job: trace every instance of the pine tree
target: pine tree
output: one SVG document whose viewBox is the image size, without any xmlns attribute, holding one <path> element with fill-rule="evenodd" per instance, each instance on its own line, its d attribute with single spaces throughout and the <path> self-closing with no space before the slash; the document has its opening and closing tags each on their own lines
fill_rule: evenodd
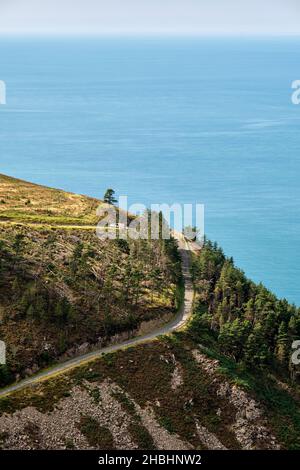
<svg viewBox="0 0 300 470">
<path fill-rule="evenodd" d="M 278 360 L 281 364 L 286 364 L 288 361 L 288 338 L 287 327 L 285 322 L 281 322 L 280 326 L 279 327 L 277 339 L 276 344 L 276 356 Z"/>
<path fill-rule="evenodd" d="M 265 342 L 262 325 L 258 322 L 254 327 L 252 332 L 249 336 L 245 344 L 244 361 L 247 365 L 258 367 L 264 365 L 269 361 L 270 357 L 267 346 Z"/>
<path fill-rule="evenodd" d="M 243 355 L 243 352 L 250 328 L 250 325 L 248 321 L 244 321 L 240 319 L 236 319 L 232 322 L 228 322 L 222 327 L 218 338 L 222 349 L 224 352 L 232 357 L 238 362 L 240 361 Z"/>
<path fill-rule="evenodd" d="M 115 195 L 115 191 L 113 189 L 109 188 L 110 189 L 107 189 L 104 195 L 104 202 L 108 204 L 112 205 L 116 203 L 117 203 L 117 201 L 114 196 Z"/>
</svg>

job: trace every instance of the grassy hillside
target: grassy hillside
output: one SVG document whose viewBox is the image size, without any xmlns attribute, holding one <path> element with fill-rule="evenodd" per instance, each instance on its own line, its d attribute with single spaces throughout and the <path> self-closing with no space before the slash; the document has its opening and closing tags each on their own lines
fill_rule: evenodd
<svg viewBox="0 0 300 470">
<path fill-rule="evenodd" d="M 96 210 L 101 201 L 88 197 L 38 185 L 0 174 L 0 221 L 25 222 L 53 224 L 93 224 L 97 223 Z"/>
<path fill-rule="evenodd" d="M 174 313 L 176 307 L 177 285 L 180 274 L 180 266 L 175 241 L 101 241 L 96 237 L 95 228 L 87 224 L 96 223 L 95 211 L 99 204 L 97 200 L 35 185 L 3 176 L 0 179 L 1 209 L 0 216 L 2 220 L 0 238 L 0 338 L 7 343 L 7 367 L 0 367 L 0 385 L 29 374 L 49 364 L 63 355 L 74 355 L 105 343 L 113 336 L 136 331 L 145 320 L 162 321 Z"/>
</svg>

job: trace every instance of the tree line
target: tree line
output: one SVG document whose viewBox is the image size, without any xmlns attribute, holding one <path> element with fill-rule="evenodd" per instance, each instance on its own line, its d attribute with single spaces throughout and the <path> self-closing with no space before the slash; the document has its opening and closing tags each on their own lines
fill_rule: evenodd
<svg viewBox="0 0 300 470">
<path fill-rule="evenodd" d="M 262 284 L 256 284 L 247 278 L 242 270 L 236 267 L 232 258 L 226 258 L 221 248 L 206 240 L 204 246 L 199 256 L 194 259 L 192 269 L 193 278 L 197 293 L 196 316 L 199 328 L 208 328 L 215 337 L 222 352 L 239 362 L 251 367 L 263 367 L 270 366 L 278 368 L 293 375 L 294 367 L 291 361 L 293 340 L 300 340 L 300 309 L 290 304 L 284 299 L 279 299 Z"/>
</svg>

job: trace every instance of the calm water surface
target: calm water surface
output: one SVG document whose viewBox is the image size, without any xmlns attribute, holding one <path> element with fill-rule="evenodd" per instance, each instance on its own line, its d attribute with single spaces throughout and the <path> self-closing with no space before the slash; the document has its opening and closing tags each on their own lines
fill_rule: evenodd
<svg viewBox="0 0 300 470">
<path fill-rule="evenodd" d="M 291 82 L 300 78 L 300 40 L 296 39 L 183 39 L 34 39 L 0 39 L 0 79 L 7 83 L 7 106 L 0 106 L 0 172 L 48 185 L 100 197 L 107 187 L 112 187 L 120 194 L 128 194 L 130 202 L 155 203 L 204 203 L 206 207 L 206 232 L 211 239 L 217 240 L 249 277 L 264 283 L 277 294 L 300 305 L 299 279 L 300 275 L 300 131 L 300 107 L 291 104 Z"/>
</svg>

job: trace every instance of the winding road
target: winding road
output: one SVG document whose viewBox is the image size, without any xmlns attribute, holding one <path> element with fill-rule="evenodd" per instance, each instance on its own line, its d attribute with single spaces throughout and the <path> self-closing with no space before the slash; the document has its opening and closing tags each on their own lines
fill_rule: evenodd
<svg viewBox="0 0 300 470">
<path fill-rule="evenodd" d="M 181 234 L 175 234 L 174 235 L 178 241 L 180 254 L 182 261 L 182 268 L 185 290 L 184 301 L 176 316 L 168 323 L 144 335 L 132 338 L 121 343 L 107 346 L 99 350 L 84 354 L 58 364 L 49 369 L 40 372 L 17 383 L 4 388 L 0 390 L 0 399 L 9 395 L 14 392 L 50 379 L 55 377 L 75 368 L 83 365 L 101 357 L 103 354 L 110 353 L 156 339 L 158 337 L 180 329 L 184 327 L 190 319 L 192 312 L 192 308 L 194 293 L 192 281 L 190 273 L 190 253 L 197 250 L 197 246 L 193 243 L 186 241 Z"/>
</svg>

